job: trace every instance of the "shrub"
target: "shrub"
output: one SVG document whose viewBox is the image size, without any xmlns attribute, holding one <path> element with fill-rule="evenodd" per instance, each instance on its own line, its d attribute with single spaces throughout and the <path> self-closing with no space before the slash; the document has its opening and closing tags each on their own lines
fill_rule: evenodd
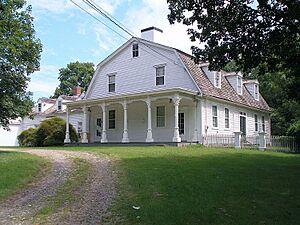
<svg viewBox="0 0 300 225">
<path fill-rule="evenodd" d="M 19 145 L 22 146 L 36 146 L 36 133 L 37 129 L 35 128 L 30 128 L 26 130 L 25 130 L 19 135 L 18 135 L 17 139 L 18 137 Z"/>
<path fill-rule="evenodd" d="M 297 143 L 300 144 L 300 120 L 297 121 L 290 125 L 287 131 L 287 135 L 290 136 L 295 136 Z"/>
<path fill-rule="evenodd" d="M 66 128 L 66 124 L 65 120 L 62 119 L 57 117 L 53 117 L 53 118 L 45 120 L 41 123 L 37 129 L 36 134 L 36 142 L 37 146 L 46 146 L 63 145 L 64 143 Z M 77 134 L 75 128 L 70 124 L 69 128 L 70 132 L 70 136 L 71 142 L 77 142 L 78 140 Z"/>
</svg>

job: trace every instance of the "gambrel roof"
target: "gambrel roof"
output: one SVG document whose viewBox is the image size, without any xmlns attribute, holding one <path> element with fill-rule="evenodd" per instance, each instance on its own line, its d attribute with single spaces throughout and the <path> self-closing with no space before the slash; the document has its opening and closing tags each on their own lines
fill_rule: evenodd
<svg viewBox="0 0 300 225">
<path fill-rule="evenodd" d="M 201 89 L 203 96 L 208 96 L 228 101 L 234 103 L 236 103 L 261 110 L 267 111 L 271 111 L 271 109 L 266 102 L 260 94 L 259 100 L 255 100 L 245 87 L 243 84 L 243 90 L 242 95 L 239 95 L 230 84 L 226 78 L 226 76 L 222 76 L 221 88 L 215 87 L 209 80 L 202 69 L 199 65 L 195 63 L 191 56 L 181 51 L 176 49 L 180 57 L 199 87 Z M 224 73 L 226 72 L 221 72 Z"/>
</svg>

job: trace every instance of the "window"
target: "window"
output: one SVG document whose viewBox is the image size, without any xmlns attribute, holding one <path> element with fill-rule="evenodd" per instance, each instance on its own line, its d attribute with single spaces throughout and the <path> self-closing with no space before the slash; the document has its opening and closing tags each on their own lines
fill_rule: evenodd
<svg viewBox="0 0 300 225">
<path fill-rule="evenodd" d="M 42 104 L 40 103 L 38 103 L 38 112 L 41 112 L 42 110 Z"/>
<path fill-rule="evenodd" d="M 259 98 L 259 93 L 258 86 L 256 83 L 254 86 L 254 97 L 257 101 Z"/>
<path fill-rule="evenodd" d="M 139 56 L 139 47 L 137 43 L 136 43 L 132 45 L 132 57 L 134 58 Z"/>
<path fill-rule="evenodd" d="M 242 78 L 238 76 L 237 79 L 237 90 L 238 94 L 242 94 Z"/>
<path fill-rule="evenodd" d="M 108 128 L 111 129 L 115 129 L 116 118 L 116 114 L 115 110 L 109 110 L 109 124 Z"/>
<path fill-rule="evenodd" d="M 60 110 L 62 110 L 62 101 L 58 101 L 58 105 L 57 109 Z"/>
<path fill-rule="evenodd" d="M 165 127 L 165 106 L 159 106 L 155 109 L 157 109 L 156 114 L 156 126 L 159 127 Z"/>
<path fill-rule="evenodd" d="M 229 128 L 229 109 L 227 108 L 225 108 L 225 128 Z"/>
<path fill-rule="evenodd" d="M 258 131 L 258 118 L 256 114 L 254 115 L 255 121 L 255 131 Z"/>
<path fill-rule="evenodd" d="M 115 75 L 109 75 L 108 78 L 108 91 L 111 92 L 115 92 Z"/>
<path fill-rule="evenodd" d="M 165 68 L 165 67 L 166 66 L 158 66 L 160 67 L 156 67 L 156 85 L 164 85 Z"/>
<path fill-rule="evenodd" d="M 97 126 L 102 127 L 102 119 L 101 118 L 97 118 L 96 123 Z"/>
<path fill-rule="evenodd" d="M 214 86 L 220 88 L 221 86 L 221 73 L 219 72 L 215 72 L 214 75 Z"/>
<path fill-rule="evenodd" d="M 265 119 L 263 115 L 262 118 L 262 131 L 265 132 Z"/>
<path fill-rule="evenodd" d="M 212 106 L 212 115 L 213 123 L 213 127 L 218 127 L 218 115 L 217 106 Z"/>
<path fill-rule="evenodd" d="M 178 120 L 179 132 L 180 136 L 182 134 L 184 134 L 184 113 L 179 113 L 178 116 Z"/>
<path fill-rule="evenodd" d="M 78 134 L 82 133 L 82 122 L 79 122 L 78 120 L 77 128 L 77 132 Z"/>
</svg>

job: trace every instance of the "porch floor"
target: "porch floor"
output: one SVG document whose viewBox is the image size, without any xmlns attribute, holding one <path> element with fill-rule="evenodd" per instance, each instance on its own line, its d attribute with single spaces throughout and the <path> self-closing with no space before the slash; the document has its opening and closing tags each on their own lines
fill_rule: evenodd
<svg viewBox="0 0 300 225">
<path fill-rule="evenodd" d="M 72 143 L 64 144 L 64 146 L 110 146 L 108 147 L 115 146 L 169 146 L 182 147 L 188 145 L 195 144 L 199 144 L 195 142 L 131 142 L 127 143 L 117 142 L 109 142 L 107 143 L 95 142 L 93 143 Z"/>
</svg>

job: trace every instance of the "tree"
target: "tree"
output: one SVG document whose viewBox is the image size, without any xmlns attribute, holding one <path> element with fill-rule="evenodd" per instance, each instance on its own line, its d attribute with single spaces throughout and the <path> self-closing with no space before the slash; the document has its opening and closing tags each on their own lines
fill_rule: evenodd
<svg viewBox="0 0 300 225">
<path fill-rule="evenodd" d="M 57 98 L 58 96 L 63 94 L 68 95 L 72 95 L 72 91 L 74 87 L 79 86 L 84 90 L 86 90 L 92 78 L 95 71 L 94 70 L 94 64 L 92 63 L 81 63 L 77 61 L 78 62 L 72 62 L 67 65 L 67 68 L 61 68 L 59 71 L 59 78 L 60 83 L 58 87 L 56 89 L 53 97 Z"/>
<path fill-rule="evenodd" d="M 274 108 L 273 115 L 274 115 L 276 132 L 283 134 L 287 131 L 289 125 L 299 119 L 298 112 L 300 112 L 300 54 L 300 2 L 293 0 L 275 0 L 271 1 L 263 0 L 235 0 L 231 1 L 223 0 L 193 0 L 189 1 L 173 0 L 167 0 L 169 5 L 170 12 L 168 18 L 171 24 L 178 22 L 193 27 L 186 30 L 191 40 L 200 44 L 205 44 L 203 48 L 191 46 L 195 62 L 204 61 L 209 61 L 211 70 L 218 70 L 223 68 L 231 70 L 235 68 L 235 71 L 243 71 L 249 79 L 249 72 L 251 78 L 258 78 L 261 84 L 261 90 L 270 106 Z"/>
<path fill-rule="evenodd" d="M 35 31 L 33 25 L 33 18 L 31 15 L 31 6 L 27 6 L 24 10 L 25 0 L 2 0 L 0 3 L 0 126 L 8 129 L 9 120 L 28 115 L 33 105 L 31 98 L 31 93 L 26 92 L 30 74 L 39 69 L 39 63 L 42 46 L 39 39 L 35 38 Z"/>
<path fill-rule="evenodd" d="M 253 0 L 236 0 L 232 1 L 222 0 L 193 0 L 189 1 L 173 0 L 168 0 L 170 12 L 168 16 L 169 21 L 172 25 L 175 21 L 180 22 L 186 25 L 196 25 L 197 29 L 189 28 L 188 33 L 192 42 L 197 40 L 201 43 L 206 43 L 204 49 L 194 46 L 192 48 L 193 53 L 198 60 L 209 60 L 211 68 L 216 69 L 220 69 L 233 59 L 243 71 L 248 71 L 265 62 L 270 70 L 279 65 L 287 69 L 299 69 L 300 43 L 300 5 L 299 1 L 291 0 L 276 0 L 272 1 L 262 0 L 257 0 L 257 7 L 254 7 Z M 186 11 L 192 12 L 188 15 Z"/>
</svg>

